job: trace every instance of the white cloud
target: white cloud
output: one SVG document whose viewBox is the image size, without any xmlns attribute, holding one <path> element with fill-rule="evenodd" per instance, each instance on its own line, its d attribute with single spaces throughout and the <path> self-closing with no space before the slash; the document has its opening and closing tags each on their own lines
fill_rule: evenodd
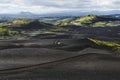
<svg viewBox="0 0 120 80">
<path fill-rule="evenodd" d="M 116 10 L 120 9 L 120 1 L 116 0 L 1 0 L 0 3 L 0 8 L 1 12 L 0 13 L 11 13 L 15 12 L 28 11 L 36 13 L 43 13 L 54 12 L 59 11 L 70 10 L 74 10 L 89 11 L 95 10 L 100 11 L 112 10 Z"/>
</svg>

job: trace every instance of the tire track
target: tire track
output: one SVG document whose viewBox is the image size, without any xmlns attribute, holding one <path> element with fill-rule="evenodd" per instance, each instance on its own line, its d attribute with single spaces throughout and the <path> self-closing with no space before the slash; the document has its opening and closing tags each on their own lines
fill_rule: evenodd
<svg viewBox="0 0 120 80">
<path fill-rule="evenodd" d="M 73 59 L 81 57 L 81 58 L 87 55 L 87 56 L 92 55 L 102 55 L 111 56 L 112 58 L 112 55 L 103 53 L 104 54 L 98 53 L 85 53 L 87 54 L 83 54 L 71 57 L 64 59 L 50 62 L 40 64 L 31 66 L 23 67 L 18 68 L 14 68 L 10 69 L 0 70 L 0 74 L 8 74 L 15 73 L 24 72 L 36 69 L 41 68 L 45 66 L 47 66 L 57 64 L 63 63 Z"/>
</svg>

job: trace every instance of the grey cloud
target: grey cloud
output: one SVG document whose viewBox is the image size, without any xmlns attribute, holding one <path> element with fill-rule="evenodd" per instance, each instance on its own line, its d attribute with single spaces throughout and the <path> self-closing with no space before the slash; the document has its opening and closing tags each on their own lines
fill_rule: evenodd
<svg viewBox="0 0 120 80">
<path fill-rule="evenodd" d="M 0 3 L 7 3 L 11 2 L 11 0 L 0 0 Z"/>
<path fill-rule="evenodd" d="M 53 7 L 57 8 L 72 9 L 79 9 L 92 8 L 92 9 L 95 8 L 93 9 L 97 8 L 95 9 L 100 8 L 102 9 L 104 7 L 111 8 L 112 10 L 112 6 L 114 8 L 115 7 L 119 7 L 119 5 L 120 1 L 116 0 L 25 0 L 28 2 L 28 6 L 40 6 Z M 108 4 L 105 2 L 109 2 L 113 3 L 109 5 L 105 5 Z"/>
<path fill-rule="evenodd" d="M 38 12 L 42 11 L 46 12 L 54 10 L 54 11 L 65 10 L 83 10 L 81 11 L 88 10 L 90 11 L 95 10 L 115 10 L 120 9 L 120 1 L 118 0 L 1 0 L 0 3 L 0 7 L 3 7 L 3 9 L 5 9 L 7 10 L 2 10 L 1 8 L 1 11 L 6 11 L 10 8 L 11 11 L 17 12 L 18 11 L 25 11 L 23 10 L 30 11 L 32 9 L 34 11 Z M 5 5 L 7 6 L 4 8 L 4 5 Z M 6 8 L 8 6 L 9 8 Z M 4 4 L 3 6 L 2 4 L 3 4 Z M 36 9 L 37 8 L 39 9 Z"/>
<path fill-rule="evenodd" d="M 36 0 L 31 0 L 29 3 L 29 5 L 35 5 L 39 6 L 40 5 L 49 7 L 53 7 L 64 8 L 80 8 L 83 7 L 81 8 L 86 7 L 90 6 L 90 2 L 92 1 L 88 0 L 57 0 L 49 1 L 51 0 L 46 0 L 40 1 L 42 0 L 38 0 L 34 1 Z"/>
</svg>

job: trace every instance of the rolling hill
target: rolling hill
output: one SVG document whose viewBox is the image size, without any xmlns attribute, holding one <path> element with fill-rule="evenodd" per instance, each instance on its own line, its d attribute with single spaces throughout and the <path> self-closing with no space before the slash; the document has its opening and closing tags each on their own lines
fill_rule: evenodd
<svg viewBox="0 0 120 80">
<path fill-rule="evenodd" d="M 61 20 L 58 21 L 54 24 L 57 26 L 67 26 L 71 25 L 75 26 L 90 27 L 104 27 L 108 26 L 112 27 L 115 26 L 119 26 L 120 25 L 119 21 L 120 23 L 120 19 L 116 18 L 107 17 L 92 15 L 87 15 L 89 16 L 78 17 L 72 18 L 68 18 Z"/>
</svg>

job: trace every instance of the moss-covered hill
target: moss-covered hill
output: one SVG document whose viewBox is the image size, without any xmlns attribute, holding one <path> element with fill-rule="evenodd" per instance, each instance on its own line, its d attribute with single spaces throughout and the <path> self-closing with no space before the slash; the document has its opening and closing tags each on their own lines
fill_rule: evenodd
<svg viewBox="0 0 120 80">
<path fill-rule="evenodd" d="M 65 26 L 72 25 L 76 26 L 89 27 L 104 27 L 108 26 L 112 27 L 115 26 L 119 26 L 120 24 L 120 20 L 118 19 L 110 18 L 99 16 L 92 15 L 88 15 L 88 16 L 81 17 L 71 18 L 64 19 L 56 22 L 55 25 L 58 26 Z"/>
<path fill-rule="evenodd" d="M 46 23 L 42 22 L 38 21 L 40 20 L 36 20 L 22 19 L 16 19 L 9 21 L 5 22 L 1 22 L 0 24 L 0 28 L 7 28 L 17 30 L 19 29 L 24 30 L 30 30 L 41 29 L 45 28 L 44 29 L 54 26 L 51 24 Z"/>
<path fill-rule="evenodd" d="M 14 20 L 3 22 L 0 23 L 0 39 L 28 39 L 32 36 L 34 36 L 40 34 L 48 34 L 60 32 L 67 32 L 67 29 L 65 29 L 61 27 L 57 27 L 51 24 L 47 23 L 41 22 L 38 20 L 21 19 L 14 19 Z"/>
</svg>

